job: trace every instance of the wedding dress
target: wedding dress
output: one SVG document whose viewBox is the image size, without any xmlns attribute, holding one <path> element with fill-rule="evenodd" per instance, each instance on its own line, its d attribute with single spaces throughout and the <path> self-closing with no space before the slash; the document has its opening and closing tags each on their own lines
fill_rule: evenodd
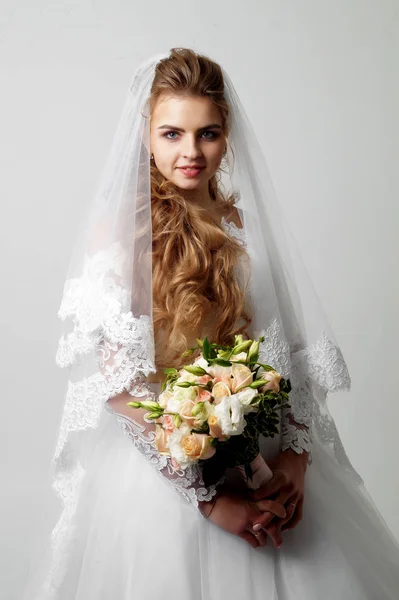
<svg viewBox="0 0 399 600">
<path fill-rule="evenodd" d="M 252 339 L 265 338 L 259 350 L 259 358 L 291 381 L 290 406 L 282 411 L 278 436 L 260 439 L 261 451 L 266 461 L 289 447 L 298 453 L 308 450 L 310 459 L 305 476 L 304 516 L 294 529 L 283 532 L 283 546 L 276 550 L 269 541 L 265 548 L 252 549 L 245 541 L 222 530 L 202 515 L 197 504 L 216 495 L 218 484 L 206 488 L 198 465 L 181 472 L 171 470 L 168 457 L 160 456 L 154 448 L 152 425 L 115 413 L 109 400 L 126 389 L 133 397 L 157 397 L 161 384 L 150 382 L 149 376 L 155 372 L 150 251 L 152 235 L 150 201 L 147 102 L 159 56 L 142 63 L 133 79 L 100 186 L 84 230 L 85 236 L 74 251 L 59 313 L 66 327 L 57 351 L 57 364 L 71 370 L 53 462 L 52 485 L 62 505 L 55 515 L 48 510 L 23 600 L 157 600 L 161 598 L 184 600 L 396 600 L 399 596 L 399 547 L 347 457 L 326 402 L 327 393 L 351 387 L 347 367 L 294 247 L 287 242 L 283 219 L 259 145 L 227 74 L 223 72 L 226 96 L 232 116 L 228 159 L 232 188 L 239 192 L 237 206 L 243 225 L 242 229 L 224 219 L 222 229 L 245 247 L 250 261 L 237 264 L 237 279 L 243 281 L 249 272 L 248 305 L 252 307 Z M 234 479 L 236 472 L 230 469 L 226 478 Z"/>
<path fill-rule="evenodd" d="M 199 472 L 194 470 L 179 477 L 168 472 L 166 457 L 159 455 L 153 444 L 151 433 L 145 426 L 106 407 L 96 428 L 78 505 L 61 554 L 48 573 L 38 598 L 64 600 L 120 600 L 172 598 L 176 600 L 321 600 L 395 600 L 399 593 L 398 546 L 367 492 L 355 473 L 342 468 L 324 446 L 316 442 L 311 446 L 305 429 L 283 416 L 279 436 L 260 440 L 261 453 L 266 460 L 287 447 L 311 452 L 311 462 L 305 474 L 305 497 L 303 518 L 295 528 L 284 532 L 282 548 L 276 550 L 269 539 L 267 546 L 255 550 L 242 540 L 222 530 L 203 517 L 196 506 L 198 500 L 210 498 L 216 490 L 204 488 Z M 160 383 L 144 383 L 142 389 L 144 395 L 160 394 Z M 223 222 L 225 230 L 243 243 L 242 232 L 232 223 Z M 339 436 L 335 433 L 335 443 L 340 445 Z M 235 477 L 232 469 L 227 477 Z"/>
</svg>

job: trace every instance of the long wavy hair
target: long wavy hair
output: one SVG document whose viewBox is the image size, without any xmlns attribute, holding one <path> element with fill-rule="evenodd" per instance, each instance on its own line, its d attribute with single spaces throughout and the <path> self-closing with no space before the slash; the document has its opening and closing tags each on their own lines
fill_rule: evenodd
<svg viewBox="0 0 399 600">
<path fill-rule="evenodd" d="M 153 317 L 156 348 L 162 345 L 162 352 L 156 352 L 156 362 L 159 368 L 180 363 L 181 354 L 187 349 L 187 336 L 202 337 L 205 320 L 212 313 L 213 320 L 211 342 L 233 344 L 235 334 L 246 333 L 245 328 L 251 320 L 245 309 L 245 290 L 240 287 L 235 274 L 234 268 L 245 249 L 229 236 L 198 206 L 185 200 L 180 189 L 165 178 L 151 160 L 151 204 L 153 236 L 152 253 L 153 293 Z M 229 130 L 229 107 L 224 97 L 224 83 L 221 67 L 211 60 L 188 49 L 176 48 L 171 50 L 170 55 L 157 64 L 149 102 L 151 115 L 157 101 L 162 94 L 207 96 L 218 106 L 222 117 L 223 133 L 227 142 Z M 221 189 L 219 172 L 209 180 L 209 192 L 215 207 L 225 217 L 234 211 L 234 196 L 226 197 Z M 161 333 L 168 344 L 161 345 Z M 245 321 L 243 326 L 237 327 L 241 318 Z"/>
</svg>

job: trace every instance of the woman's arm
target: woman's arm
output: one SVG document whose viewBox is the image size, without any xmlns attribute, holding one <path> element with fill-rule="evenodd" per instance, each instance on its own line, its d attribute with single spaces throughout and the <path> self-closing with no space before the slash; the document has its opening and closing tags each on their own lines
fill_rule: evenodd
<svg viewBox="0 0 399 600">
<path fill-rule="evenodd" d="M 217 486 L 222 484 L 223 478 L 217 484 L 206 487 L 202 477 L 202 469 L 198 464 L 194 464 L 184 469 L 175 469 L 169 456 L 160 453 L 155 445 L 156 436 L 161 443 L 164 430 L 153 422 L 146 419 L 144 415 L 150 411 L 146 409 L 136 409 L 126 404 L 132 401 L 156 400 L 155 395 L 143 376 L 141 381 L 135 383 L 135 388 L 140 395 L 134 395 L 130 392 L 125 391 L 109 399 L 106 404 L 106 410 L 114 414 L 123 431 L 129 438 L 133 444 L 145 457 L 157 471 L 161 475 L 167 479 L 183 497 L 199 510 L 204 517 L 208 516 L 215 502 L 217 493 Z"/>
<path fill-rule="evenodd" d="M 215 485 L 205 486 L 202 477 L 201 467 L 195 464 L 184 470 L 174 470 L 169 456 L 160 454 L 154 443 L 156 432 L 156 425 L 145 418 L 146 409 L 134 409 L 126 404 L 134 399 L 130 393 L 125 391 L 108 400 L 106 409 L 116 415 L 117 419 L 123 430 L 135 445 L 156 469 L 160 475 L 166 477 L 175 488 L 180 493 L 199 510 L 201 514 L 223 529 L 240 537 L 253 547 L 265 546 L 267 537 L 265 532 L 256 533 L 252 528 L 253 521 L 267 511 L 267 514 L 284 518 L 286 514 L 284 507 L 276 501 L 265 499 L 255 504 L 247 493 L 238 493 L 223 485 L 222 480 Z M 148 388 L 147 399 L 154 399 L 154 393 Z M 143 392 L 148 384 L 142 383 L 141 387 Z M 143 397 L 136 396 L 137 400 L 143 401 Z"/>
</svg>

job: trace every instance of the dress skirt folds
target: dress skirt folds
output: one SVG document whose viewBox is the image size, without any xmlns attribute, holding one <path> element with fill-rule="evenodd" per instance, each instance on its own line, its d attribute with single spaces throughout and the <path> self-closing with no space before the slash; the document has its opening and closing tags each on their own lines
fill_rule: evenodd
<svg viewBox="0 0 399 600">
<path fill-rule="evenodd" d="M 312 446 L 312 462 L 305 474 L 305 498 L 303 518 L 294 529 L 283 532 L 283 545 L 275 550 L 270 539 L 265 547 L 253 549 L 245 541 L 222 530 L 206 519 L 176 491 L 169 481 L 161 476 L 124 434 L 114 415 L 104 410 L 96 434 L 96 443 L 89 458 L 78 504 L 75 508 L 61 557 L 56 566 L 37 573 L 24 598 L 47 600 L 191 600 L 397 600 L 399 596 L 399 547 L 363 486 L 354 483 L 350 476 L 320 444 Z M 278 436 L 272 439 L 262 439 L 262 454 L 267 458 L 278 454 L 280 441 Z"/>
</svg>

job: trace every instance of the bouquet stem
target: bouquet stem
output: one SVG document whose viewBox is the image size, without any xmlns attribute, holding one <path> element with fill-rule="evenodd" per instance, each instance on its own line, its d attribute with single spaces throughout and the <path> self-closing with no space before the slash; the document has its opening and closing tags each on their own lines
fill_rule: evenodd
<svg viewBox="0 0 399 600">
<path fill-rule="evenodd" d="M 272 479 L 273 473 L 265 461 L 262 455 L 259 453 L 254 460 L 250 463 L 252 470 L 252 479 L 249 479 L 245 473 L 245 469 L 243 465 L 238 466 L 237 468 L 242 478 L 246 481 L 247 487 L 254 490 L 257 489 Z"/>
</svg>

